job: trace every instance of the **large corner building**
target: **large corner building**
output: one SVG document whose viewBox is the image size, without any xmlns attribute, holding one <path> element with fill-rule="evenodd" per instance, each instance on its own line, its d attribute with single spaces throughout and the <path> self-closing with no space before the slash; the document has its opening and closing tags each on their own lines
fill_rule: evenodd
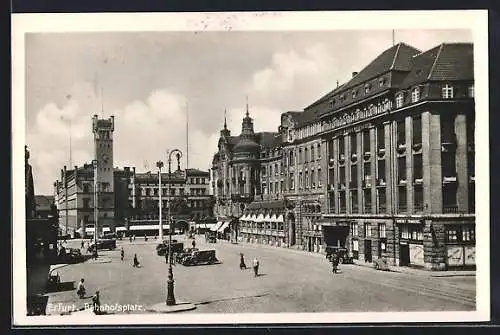
<svg viewBox="0 0 500 335">
<path fill-rule="evenodd" d="M 221 133 L 218 150 L 213 159 L 213 183 L 217 215 L 239 217 L 238 224 L 233 226 L 233 234 L 239 240 L 298 248 L 313 252 L 321 252 L 329 245 L 346 247 L 358 262 L 372 262 L 378 258 L 386 258 L 392 265 L 415 266 L 435 270 L 475 266 L 475 153 L 474 138 L 475 125 L 473 44 L 445 43 L 423 52 L 400 42 L 382 53 L 347 81 L 299 112 L 284 112 L 277 133 L 253 133 L 253 122 L 247 110 L 240 136 L 232 136 L 225 124 Z"/>
</svg>

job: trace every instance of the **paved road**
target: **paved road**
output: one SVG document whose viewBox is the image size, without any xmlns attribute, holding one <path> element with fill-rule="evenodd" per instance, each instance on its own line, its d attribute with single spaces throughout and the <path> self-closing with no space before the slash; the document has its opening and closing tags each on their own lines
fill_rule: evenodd
<svg viewBox="0 0 500 335">
<path fill-rule="evenodd" d="M 370 268 L 353 265 L 342 265 L 342 274 L 332 275 L 330 265 L 324 256 L 277 248 L 220 242 L 206 245 L 202 237 L 197 237 L 197 245 L 200 249 L 215 248 L 221 263 L 216 265 L 187 267 L 180 265 L 174 266 L 175 294 L 178 301 L 188 301 L 197 305 L 197 309 L 185 313 L 306 312 L 415 311 L 444 311 L 459 310 L 466 311 L 475 309 L 475 277 L 452 277 L 438 278 L 422 275 L 376 271 Z M 102 303 L 149 306 L 166 299 L 167 266 L 164 258 L 156 255 L 155 250 L 156 240 L 146 242 L 137 240 L 135 242 L 119 241 L 117 251 L 102 251 L 102 255 L 111 259 L 111 263 L 95 264 L 76 264 L 60 270 L 62 281 L 78 281 L 80 277 L 85 277 L 87 290 L 92 293 L 99 288 Z M 84 301 L 77 299 L 75 291 L 53 293 L 48 302 L 81 305 Z M 243 252 L 249 268 L 253 257 L 258 257 L 261 265 L 261 276 L 255 278 L 251 269 L 239 270 L 239 252 Z M 133 253 L 138 255 L 142 268 L 132 268 Z M 122 245 L 125 251 L 125 261 L 120 261 L 119 249 Z"/>
</svg>

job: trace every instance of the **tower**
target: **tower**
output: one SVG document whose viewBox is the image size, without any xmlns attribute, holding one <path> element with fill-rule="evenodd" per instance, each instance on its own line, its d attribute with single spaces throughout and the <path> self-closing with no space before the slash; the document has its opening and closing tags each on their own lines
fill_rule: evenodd
<svg viewBox="0 0 500 335">
<path fill-rule="evenodd" d="M 99 216 L 98 227 L 98 234 L 107 231 L 107 228 L 114 231 L 114 189 L 113 144 L 114 120 L 114 115 L 107 119 L 99 119 L 97 115 L 93 115 L 92 125 L 94 137 L 94 159 L 97 160 L 97 188 Z"/>
</svg>

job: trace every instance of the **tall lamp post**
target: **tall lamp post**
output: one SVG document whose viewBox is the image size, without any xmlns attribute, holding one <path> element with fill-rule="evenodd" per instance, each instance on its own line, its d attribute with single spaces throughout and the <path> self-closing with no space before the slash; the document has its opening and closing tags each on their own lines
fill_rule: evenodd
<svg viewBox="0 0 500 335">
<path fill-rule="evenodd" d="M 169 260 L 168 276 L 167 287 L 167 298 L 166 303 L 169 307 L 176 304 L 174 293 L 174 282 L 172 268 L 172 254 L 171 250 L 172 236 L 172 225 L 170 200 L 171 196 L 170 187 L 171 189 L 171 167 L 172 155 L 176 155 L 178 165 L 177 170 L 180 171 L 180 160 L 182 156 L 182 152 L 178 149 L 174 149 L 170 151 L 167 151 L 168 155 L 168 193 L 167 197 L 168 201 L 168 211 L 169 233 L 169 248 L 168 246 Z"/>
<path fill-rule="evenodd" d="M 98 196 L 97 185 L 98 185 L 97 181 L 98 161 L 96 160 L 92 160 L 92 164 L 94 169 L 94 188 L 93 186 L 94 194 L 94 254 L 96 258 L 98 257 L 97 244 L 98 212 Z"/>
<path fill-rule="evenodd" d="M 158 161 L 156 164 L 157 168 L 158 166 L 159 174 L 159 241 L 163 241 L 163 230 L 162 211 L 162 183 L 161 170 L 163 166 L 164 165 L 162 161 Z"/>
</svg>

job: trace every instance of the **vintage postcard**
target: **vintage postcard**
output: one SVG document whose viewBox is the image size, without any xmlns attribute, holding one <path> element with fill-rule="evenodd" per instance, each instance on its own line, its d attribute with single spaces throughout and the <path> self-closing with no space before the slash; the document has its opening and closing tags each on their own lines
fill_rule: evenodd
<svg viewBox="0 0 500 335">
<path fill-rule="evenodd" d="M 487 11 L 372 11 L 366 12 L 159 13 L 141 14 L 13 14 L 13 225 L 13 325 L 117 325 L 339 323 L 450 322 L 489 321 L 489 165 L 475 162 L 489 162 Z"/>
</svg>

